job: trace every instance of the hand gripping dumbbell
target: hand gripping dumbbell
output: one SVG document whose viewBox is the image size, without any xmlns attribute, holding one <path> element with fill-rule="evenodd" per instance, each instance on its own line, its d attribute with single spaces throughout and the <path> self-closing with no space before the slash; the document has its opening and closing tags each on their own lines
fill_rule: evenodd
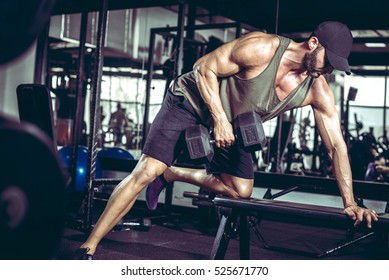
<svg viewBox="0 0 389 280">
<path fill-rule="evenodd" d="M 238 115 L 234 121 L 234 128 L 236 135 L 236 141 L 245 151 L 250 152 L 260 150 L 266 143 L 266 137 L 263 129 L 261 117 L 256 112 L 249 112 Z M 195 161 L 203 162 L 204 160 L 211 161 L 214 155 L 213 145 L 215 141 L 211 139 L 209 132 L 203 125 L 196 125 L 186 129 L 185 136 L 187 146 L 190 158 Z"/>
</svg>

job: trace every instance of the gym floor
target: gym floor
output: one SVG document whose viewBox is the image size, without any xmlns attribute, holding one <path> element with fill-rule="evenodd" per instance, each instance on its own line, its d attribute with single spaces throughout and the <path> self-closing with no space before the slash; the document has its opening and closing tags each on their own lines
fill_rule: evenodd
<svg viewBox="0 0 389 280">
<path fill-rule="evenodd" d="M 156 211 L 149 211 L 142 201 L 136 203 L 134 207 L 125 218 L 129 220 L 143 218 L 150 218 L 152 222 L 151 228 L 145 232 L 133 229 L 117 231 L 111 231 L 101 242 L 94 256 L 94 260 L 205 260 L 209 257 L 217 229 L 217 222 L 209 222 L 213 218 L 195 208 L 173 208 L 167 216 L 163 208 Z M 389 259 L 387 244 L 383 247 L 382 238 L 369 237 L 324 257 L 320 258 L 316 256 L 337 247 L 347 242 L 345 229 L 330 229 L 322 227 L 313 227 L 269 221 L 262 221 L 260 228 L 260 233 L 268 245 L 280 247 L 282 250 L 267 249 L 251 228 L 251 259 L 278 260 L 298 260 L 321 259 L 350 260 L 372 260 Z M 73 252 L 85 241 L 86 235 L 68 224 L 65 228 L 61 244 L 56 259 L 62 260 L 71 259 Z M 225 256 L 226 260 L 239 260 L 239 239 L 236 237 L 231 239 Z M 95 203 L 93 209 L 93 218 L 95 222 L 105 205 L 103 204 Z M 359 232 L 355 237 L 363 235 Z"/>
</svg>

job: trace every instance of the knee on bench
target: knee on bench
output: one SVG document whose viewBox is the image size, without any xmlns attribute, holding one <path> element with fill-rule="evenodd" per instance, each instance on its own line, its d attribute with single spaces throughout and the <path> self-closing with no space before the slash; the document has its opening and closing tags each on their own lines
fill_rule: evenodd
<svg viewBox="0 0 389 280">
<path fill-rule="evenodd" d="M 239 198 L 246 199 L 251 197 L 253 191 L 253 187 L 252 185 L 248 185 L 240 184 L 236 189 L 237 192 L 239 196 Z"/>
</svg>

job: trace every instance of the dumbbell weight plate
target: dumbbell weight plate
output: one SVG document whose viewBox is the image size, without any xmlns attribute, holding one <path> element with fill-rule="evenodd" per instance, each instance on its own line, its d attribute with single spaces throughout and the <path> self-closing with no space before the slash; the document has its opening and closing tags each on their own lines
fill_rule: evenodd
<svg viewBox="0 0 389 280">
<path fill-rule="evenodd" d="M 250 152 L 261 150 L 266 143 L 266 138 L 263 127 L 262 122 L 260 115 L 255 112 L 249 112 L 238 115 L 234 121 L 234 128 L 237 135 L 237 141 L 245 151 Z"/>
<path fill-rule="evenodd" d="M 0 10 L 2 14 L 0 17 L 0 36 L 1 40 L 0 45 L 0 64 L 6 63 L 16 58 L 29 48 L 49 21 L 50 20 L 51 12 L 55 4 L 56 0 L 31 0 L 27 1 L 23 0 L 2 0 L 0 3 Z"/>
<path fill-rule="evenodd" d="M 2 164 L 0 175 L 0 259 L 50 259 L 54 257 L 59 246 L 64 228 L 65 206 L 65 183 L 59 161 L 53 149 L 53 144 L 46 134 L 35 126 L 9 121 L 4 121 L 0 116 L 0 151 Z"/>
<path fill-rule="evenodd" d="M 209 133 L 205 127 L 201 125 L 196 125 L 186 129 L 185 133 L 185 137 L 188 151 L 190 158 L 195 161 L 197 160 L 200 161 L 206 160 L 211 161 L 214 155 L 214 152 Z"/>
</svg>

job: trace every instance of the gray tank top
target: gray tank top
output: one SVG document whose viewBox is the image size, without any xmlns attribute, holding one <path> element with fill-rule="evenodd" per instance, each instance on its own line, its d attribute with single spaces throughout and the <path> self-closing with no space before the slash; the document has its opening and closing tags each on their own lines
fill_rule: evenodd
<svg viewBox="0 0 389 280">
<path fill-rule="evenodd" d="M 224 78 L 219 78 L 219 82 L 220 96 L 223 108 L 230 122 L 234 120 L 237 115 L 245 112 L 254 111 L 261 115 L 263 122 L 278 116 L 284 112 L 300 106 L 305 99 L 312 84 L 313 78 L 309 76 L 292 91 L 285 99 L 281 101 L 276 94 L 275 87 L 275 80 L 278 68 L 282 57 L 291 40 L 279 35 L 280 43 L 271 61 L 267 67 L 262 73 L 255 77 L 250 79 L 241 79 L 235 75 Z M 185 96 L 191 104 L 203 122 L 211 127 L 213 122 L 208 109 L 201 97 L 195 81 L 194 73 L 192 71 L 178 77 L 174 82 L 170 88 L 171 92 L 176 95 Z"/>
</svg>

